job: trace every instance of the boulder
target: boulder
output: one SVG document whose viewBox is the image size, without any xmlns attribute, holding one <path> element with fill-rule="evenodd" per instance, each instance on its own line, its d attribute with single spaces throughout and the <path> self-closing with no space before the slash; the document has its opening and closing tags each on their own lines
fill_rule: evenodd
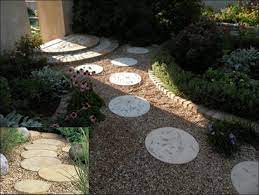
<svg viewBox="0 0 259 195">
<path fill-rule="evenodd" d="M 24 138 L 24 139 L 28 141 L 30 138 L 30 133 L 28 129 L 24 127 L 20 127 L 16 129 L 18 130 L 18 132 L 22 134 Z"/>
<path fill-rule="evenodd" d="M 0 154 L 0 175 L 3 176 L 7 175 L 9 170 L 9 167 L 8 162 L 6 158 L 3 154 Z"/>
<path fill-rule="evenodd" d="M 80 160 L 82 162 L 84 162 L 85 161 L 83 149 L 82 144 L 72 144 L 72 145 L 69 151 L 69 155 L 71 159 L 75 161 Z"/>
</svg>

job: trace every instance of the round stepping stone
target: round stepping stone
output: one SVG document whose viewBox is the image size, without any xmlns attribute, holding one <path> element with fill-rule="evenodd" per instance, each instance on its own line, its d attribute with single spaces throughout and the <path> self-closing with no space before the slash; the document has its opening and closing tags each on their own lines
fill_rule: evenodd
<svg viewBox="0 0 259 195">
<path fill-rule="evenodd" d="M 234 166 L 231 173 L 231 177 L 232 183 L 236 190 L 239 194 L 258 194 L 259 192 L 259 165 L 258 161 L 244 161 Z"/>
<path fill-rule="evenodd" d="M 95 74 L 99 74 L 103 71 L 103 67 L 99 65 L 95 64 L 83 64 L 85 65 L 77 66 L 75 69 L 75 71 L 82 69 L 85 71 L 91 72 L 89 73 L 95 72 Z"/>
<path fill-rule="evenodd" d="M 27 150 L 46 150 L 57 151 L 58 149 L 58 147 L 53 145 L 41 144 L 29 144 L 31 145 L 26 145 L 25 148 Z"/>
<path fill-rule="evenodd" d="M 123 117 L 137 117 L 143 115 L 149 111 L 150 109 L 150 105 L 148 101 L 142 98 L 136 96 L 126 95 L 124 96 L 120 96 L 115 98 L 111 100 L 109 104 L 109 108 L 113 113 Z"/>
<path fill-rule="evenodd" d="M 76 168 L 72 165 L 60 164 L 62 165 L 56 165 L 43 168 L 39 170 L 39 176 L 44 179 L 48 181 L 59 182 L 65 182 L 74 181 L 78 180 L 77 172 Z"/>
<path fill-rule="evenodd" d="M 126 67 L 127 66 L 133 66 L 137 64 L 138 62 L 136 59 L 132 58 L 128 58 L 124 57 L 126 58 L 118 58 L 111 61 L 111 62 L 113 65 Z"/>
<path fill-rule="evenodd" d="M 42 168 L 50 166 L 55 165 L 61 164 L 61 161 L 59 159 L 51 157 L 32 157 L 34 158 L 29 158 L 22 161 L 21 163 L 21 167 L 27 170 L 34 171 L 38 171 Z"/>
<path fill-rule="evenodd" d="M 32 139 L 39 137 L 40 137 L 41 133 L 37 131 L 29 130 L 30 134 Z"/>
<path fill-rule="evenodd" d="M 141 78 L 138 74 L 129 72 L 123 72 L 121 73 L 117 73 L 111 74 L 110 79 L 109 79 L 111 83 L 118 85 L 126 86 L 135 85 L 141 82 Z"/>
<path fill-rule="evenodd" d="M 58 146 L 65 144 L 63 142 L 55 139 L 39 139 L 32 142 L 35 144 L 44 144 Z"/>
<path fill-rule="evenodd" d="M 63 153 L 64 152 L 67 152 L 68 153 L 71 147 L 72 146 L 68 145 L 62 148 Z"/>
<path fill-rule="evenodd" d="M 41 133 L 41 137 L 43 138 L 50 139 L 57 139 L 61 137 L 57 134 L 51 133 Z"/>
<path fill-rule="evenodd" d="M 30 151 L 26 151 L 21 154 L 22 157 L 25 158 L 40 157 L 57 157 L 57 153 L 53 151 L 49 150 L 28 150 Z"/>
<path fill-rule="evenodd" d="M 150 133 L 148 135 L 145 140 L 145 145 L 149 153 L 156 158 L 161 161 L 172 164 L 182 164 L 187 163 L 193 160 L 197 155 L 199 151 L 199 146 L 195 138 L 188 133 L 182 130 L 170 127 L 163 127 L 165 128 L 161 128 L 154 130 Z"/>
<path fill-rule="evenodd" d="M 52 185 L 48 183 L 43 181 L 37 180 L 24 180 L 15 184 L 14 188 L 18 191 L 22 193 L 36 194 L 43 193 L 47 192 L 51 186 Z"/>
<path fill-rule="evenodd" d="M 145 54 L 149 52 L 149 50 L 145 48 L 141 47 L 128 47 L 127 50 L 128 53 L 139 54 Z"/>
</svg>

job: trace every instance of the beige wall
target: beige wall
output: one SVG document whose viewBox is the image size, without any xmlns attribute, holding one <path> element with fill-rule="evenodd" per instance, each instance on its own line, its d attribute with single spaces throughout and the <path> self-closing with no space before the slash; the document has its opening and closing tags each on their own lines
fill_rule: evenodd
<svg viewBox="0 0 259 195">
<path fill-rule="evenodd" d="M 26 4 L 25 1 L 19 0 L 3 0 L 5 1 L 0 0 L 0 19 L 1 17 L 0 26 L 0 51 L 2 54 L 4 50 L 10 50 L 14 48 L 15 44 L 20 38 L 22 36 L 30 33 L 30 29 L 28 15 L 26 8 Z"/>
<path fill-rule="evenodd" d="M 72 25 L 73 9 L 72 11 L 73 5 L 73 0 L 63 0 L 64 21 L 65 25 L 65 31 L 66 35 L 71 34 L 72 34 Z"/>
</svg>

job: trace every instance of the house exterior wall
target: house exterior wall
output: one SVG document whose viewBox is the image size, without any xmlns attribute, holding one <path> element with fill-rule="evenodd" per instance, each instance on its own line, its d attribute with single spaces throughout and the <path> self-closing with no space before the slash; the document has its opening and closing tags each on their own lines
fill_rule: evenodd
<svg viewBox="0 0 259 195">
<path fill-rule="evenodd" d="M 26 34 L 29 34 L 30 32 L 29 20 L 25 1 L 17 0 L 7 1 L 3 1 L 1 0 L 0 3 L 0 53 L 2 53 L 6 50 L 10 50 L 14 48 L 15 44 L 20 38 Z"/>
</svg>

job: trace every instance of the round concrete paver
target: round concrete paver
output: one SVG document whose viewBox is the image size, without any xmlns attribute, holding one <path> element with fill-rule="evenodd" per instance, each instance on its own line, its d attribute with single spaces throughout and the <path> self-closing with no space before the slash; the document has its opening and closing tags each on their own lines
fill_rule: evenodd
<svg viewBox="0 0 259 195">
<path fill-rule="evenodd" d="M 118 58 L 111 61 L 112 64 L 118 66 L 126 67 L 127 66 L 133 66 L 137 64 L 138 62 L 136 59 L 132 58 L 128 58 L 124 57 L 126 58 Z"/>
<path fill-rule="evenodd" d="M 138 74 L 129 72 L 120 72 L 122 73 L 117 73 L 111 74 L 110 79 L 109 79 L 111 83 L 118 85 L 126 86 L 135 85 L 141 82 L 141 78 Z"/>
<path fill-rule="evenodd" d="M 14 188 L 18 191 L 22 193 L 36 194 L 43 193 L 47 192 L 51 186 L 52 185 L 48 183 L 43 181 L 37 180 L 24 180 L 15 184 Z"/>
<path fill-rule="evenodd" d="M 51 133 L 41 133 L 41 137 L 47 139 L 57 139 L 61 137 L 57 134 Z"/>
<path fill-rule="evenodd" d="M 128 47 L 127 50 L 128 53 L 139 54 L 145 54 L 149 52 L 149 50 L 145 48 L 141 47 Z"/>
<path fill-rule="evenodd" d="M 239 194 L 259 194 L 259 165 L 258 161 L 244 161 L 234 166 L 233 170 L 232 168 L 231 177 L 232 183 L 236 190 Z"/>
<path fill-rule="evenodd" d="M 34 158 L 29 158 L 22 161 L 21 163 L 21 167 L 27 170 L 34 171 L 38 171 L 42 168 L 54 165 L 58 165 L 62 163 L 61 162 L 59 159 L 51 157 L 32 157 Z"/>
<path fill-rule="evenodd" d="M 28 144 L 30 145 L 26 145 L 25 148 L 27 150 L 46 150 L 57 151 L 58 149 L 58 147 L 53 145 L 41 144 Z"/>
<path fill-rule="evenodd" d="M 68 153 L 71 147 L 72 146 L 68 145 L 62 148 L 63 153 L 64 152 L 67 152 Z"/>
<path fill-rule="evenodd" d="M 87 71 L 91 73 L 95 72 L 95 74 L 99 74 L 103 71 L 103 67 L 99 65 L 95 64 L 83 64 L 85 65 L 77 66 L 75 69 L 75 71 L 82 69 L 85 71 Z"/>
<path fill-rule="evenodd" d="M 39 170 L 39 176 L 44 179 L 49 181 L 58 182 L 63 182 L 74 181 L 78 180 L 77 172 L 75 167 L 72 165 L 60 164 L 62 165 L 56 165 L 43 168 Z"/>
<path fill-rule="evenodd" d="M 148 101 L 142 98 L 136 96 L 126 95 L 124 96 L 120 96 L 115 98 L 111 100 L 109 104 L 109 108 L 113 113 L 123 117 L 137 117 L 143 115 L 149 111 L 150 109 L 150 105 Z"/>
<path fill-rule="evenodd" d="M 57 157 L 57 153 L 53 151 L 49 150 L 27 150 L 29 151 L 22 152 L 21 156 L 24 158 L 40 157 Z"/>
<path fill-rule="evenodd" d="M 32 142 L 35 144 L 44 144 L 58 146 L 65 144 L 63 142 L 55 139 L 39 139 Z"/>
<path fill-rule="evenodd" d="M 145 145 L 149 153 L 153 156 L 161 161 L 172 164 L 182 164 L 187 163 L 193 160 L 197 155 L 199 151 L 199 145 L 193 136 L 192 136 L 188 133 L 182 130 L 171 127 L 163 127 L 165 128 L 161 128 L 151 131 L 148 135 L 145 140 Z"/>
</svg>

